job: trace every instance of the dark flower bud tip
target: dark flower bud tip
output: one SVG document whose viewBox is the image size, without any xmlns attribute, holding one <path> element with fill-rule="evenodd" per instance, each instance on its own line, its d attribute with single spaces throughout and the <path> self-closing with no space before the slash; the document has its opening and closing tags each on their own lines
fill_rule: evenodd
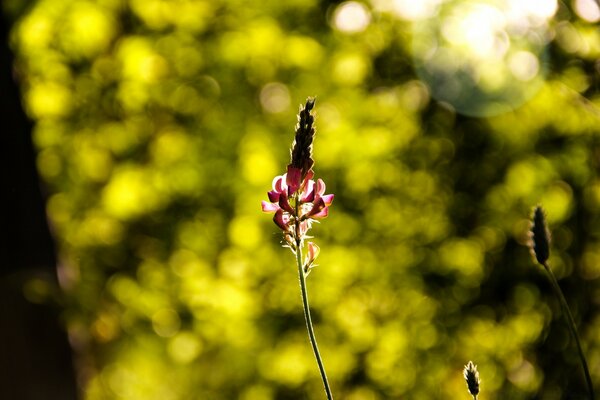
<svg viewBox="0 0 600 400">
<path fill-rule="evenodd" d="M 477 366 L 472 363 L 470 360 L 464 368 L 463 374 L 466 381 L 467 386 L 469 393 L 473 396 L 477 396 L 479 393 L 480 385 L 480 381 L 479 374 L 477 370 Z"/>
<path fill-rule="evenodd" d="M 302 181 L 314 165 L 314 161 L 312 158 L 312 149 L 315 132 L 314 121 L 314 116 L 312 113 L 315 103 L 315 99 L 309 97 L 304 106 L 300 106 L 300 110 L 298 116 L 298 123 L 295 129 L 295 137 L 291 151 L 291 161 L 290 166 L 299 169 L 301 172 Z"/>
<path fill-rule="evenodd" d="M 539 263 L 543 265 L 545 264 L 549 257 L 550 249 L 550 233 L 546 225 L 545 218 L 545 214 L 541 206 L 536 206 L 534 210 L 532 220 L 530 232 L 530 243 L 529 243 L 531 252 Z"/>
</svg>

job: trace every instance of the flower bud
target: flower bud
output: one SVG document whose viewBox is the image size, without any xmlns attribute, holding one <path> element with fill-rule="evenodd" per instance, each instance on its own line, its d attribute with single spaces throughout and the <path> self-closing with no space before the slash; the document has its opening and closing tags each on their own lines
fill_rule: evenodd
<svg viewBox="0 0 600 400">
<path fill-rule="evenodd" d="M 477 366 L 472 363 L 470 360 L 464 368 L 463 374 L 466 381 L 467 387 L 470 394 L 475 397 L 479 394 L 480 386 L 480 381 L 479 374 L 477 370 Z"/>
<path fill-rule="evenodd" d="M 532 220 L 530 232 L 530 240 L 529 244 L 531 253 L 541 265 L 545 265 L 545 264 L 549 257 L 550 249 L 550 233 L 546 226 L 544 211 L 541 206 L 536 206 L 534 210 Z"/>
</svg>

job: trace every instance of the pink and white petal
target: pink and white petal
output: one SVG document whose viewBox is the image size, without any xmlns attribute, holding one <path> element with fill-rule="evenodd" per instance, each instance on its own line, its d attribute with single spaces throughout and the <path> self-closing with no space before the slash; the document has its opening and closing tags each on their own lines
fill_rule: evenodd
<svg viewBox="0 0 600 400">
<path fill-rule="evenodd" d="M 308 263 L 311 264 L 318 257 L 320 250 L 319 246 L 312 242 L 308 242 L 307 246 L 308 248 L 307 254 L 308 256 Z"/>
<path fill-rule="evenodd" d="M 273 186 L 274 191 L 279 192 L 281 192 L 287 189 L 286 185 L 285 184 L 285 173 L 284 175 L 278 176 L 275 177 L 272 184 Z"/>
<path fill-rule="evenodd" d="M 324 195 L 321 197 L 323 200 L 326 206 L 330 206 L 332 203 L 334 198 L 334 194 L 327 194 L 329 195 Z"/>
<path fill-rule="evenodd" d="M 273 220 L 278 227 L 284 231 L 287 231 L 288 229 L 289 216 L 285 215 L 282 209 L 278 209 L 280 210 L 277 210 L 273 218 Z"/>
<path fill-rule="evenodd" d="M 274 203 L 271 203 L 266 201 L 262 201 L 261 203 L 261 207 L 263 212 L 275 212 L 280 209 L 279 205 Z"/>
<path fill-rule="evenodd" d="M 314 188 L 315 184 L 313 180 L 305 180 L 304 182 L 302 194 L 301 199 L 302 202 L 312 202 L 314 198 Z"/>
<path fill-rule="evenodd" d="M 317 181 L 316 186 L 316 193 L 320 196 L 324 195 L 326 188 L 325 184 L 323 180 L 319 178 Z"/>
<path fill-rule="evenodd" d="M 314 201 L 315 199 L 315 192 L 313 188 L 311 191 L 303 195 L 302 199 L 301 197 L 301 202 L 304 203 L 310 203 Z"/>
<path fill-rule="evenodd" d="M 311 218 L 316 219 L 320 219 L 325 218 L 328 216 L 328 212 L 329 208 L 327 207 L 326 207 L 322 209 L 322 210 L 315 214 L 311 215 Z"/>
</svg>

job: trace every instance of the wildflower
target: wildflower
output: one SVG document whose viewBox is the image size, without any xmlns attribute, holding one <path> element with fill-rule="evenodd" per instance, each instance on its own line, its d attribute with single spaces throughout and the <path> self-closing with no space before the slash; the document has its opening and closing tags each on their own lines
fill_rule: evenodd
<svg viewBox="0 0 600 400">
<path fill-rule="evenodd" d="M 472 363 L 470 360 L 464 368 L 463 374 L 466 381 L 467 387 L 470 394 L 476 399 L 479 393 L 480 385 L 480 381 L 479 374 L 477 370 L 477 366 Z"/>
<path fill-rule="evenodd" d="M 291 151 L 291 161 L 285 174 L 275 177 L 272 183 L 272 190 L 267 193 L 269 201 L 262 201 L 262 211 L 275 213 L 273 219 L 275 223 L 283 232 L 285 245 L 291 248 L 294 253 L 302 244 L 313 223 L 328 216 L 329 210 L 334 198 L 334 194 L 325 194 L 326 186 L 322 179 L 313 180 L 314 175 L 312 153 L 312 145 L 315 133 L 314 116 L 310 113 L 314 105 L 314 99 L 309 98 L 305 106 L 300 108 L 299 121 L 296 127 L 295 139 Z M 309 247 L 309 254 L 319 254 L 314 251 L 316 245 L 312 244 Z M 307 272 L 310 267 L 308 259 L 307 260 Z M 310 263 L 312 265 L 314 258 Z"/>
<path fill-rule="evenodd" d="M 291 161 L 285 174 L 275 177 L 272 183 L 272 190 L 267 193 L 268 201 L 262 201 L 262 212 L 274 213 L 273 221 L 283 231 L 284 246 L 290 248 L 295 256 L 297 265 L 305 319 L 310 341 L 319 369 L 328 400 L 333 400 L 324 365 L 318 348 L 311 317 L 307 291 L 306 278 L 315 265 L 315 261 L 320 251 L 319 247 L 311 241 L 307 243 L 307 255 L 303 257 L 302 251 L 305 240 L 313 222 L 317 221 L 328 216 L 329 208 L 333 202 L 334 194 L 325 194 L 326 188 L 324 181 L 320 179 L 314 180 L 312 149 L 315 134 L 314 121 L 314 116 L 311 112 L 315 103 L 314 99 L 309 98 L 304 106 L 300 107 L 297 124 L 295 128 L 295 137 L 290 153 Z"/>
</svg>

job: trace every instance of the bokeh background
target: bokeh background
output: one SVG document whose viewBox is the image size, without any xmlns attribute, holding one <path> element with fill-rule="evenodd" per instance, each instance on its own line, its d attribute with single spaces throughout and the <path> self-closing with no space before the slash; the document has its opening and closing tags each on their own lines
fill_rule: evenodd
<svg viewBox="0 0 600 400">
<path fill-rule="evenodd" d="M 80 398 L 133 400 L 234 399 L 252 400 L 325 398 L 306 334 L 293 255 L 281 246 L 277 227 L 259 209 L 274 176 L 285 172 L 299 103 L 317 95 L 316 173 L 336 196 L 328 218 L 312 230 L 322 252 L 308 285 L 317 336 L 336 398 L 351 400 L 406 399 L 469 399 L 461 369 L 471 359 L 480 367 L 483 399 L 584 399 L 586 391 L 575 348 L 544 273 L 533 263 L 526 247 L 530 209 L 539 202 L 547 211 L 554 241 L 550 261 L 576 317 L 593 378 L 600 383 L 600 6 L 593 0 L 480 1 L 404 0 L 337 1 L 135 0 L 3 0 L 3 14 L 11 23 L 10 46 L 15 55 L 14 74 L 20 86 L 22 104 L 33 124 L 31 135 L 46 202 L 45 207 L 57 249 L 57 282 L 37 276 L 19 287 L 30 302 L 59 308 L 59 321 L 69 336 Z"/>
</svg>

